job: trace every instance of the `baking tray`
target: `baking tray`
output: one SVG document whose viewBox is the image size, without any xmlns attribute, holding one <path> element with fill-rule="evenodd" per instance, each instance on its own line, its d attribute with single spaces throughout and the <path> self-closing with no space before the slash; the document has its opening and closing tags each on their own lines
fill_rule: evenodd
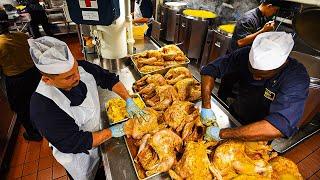
<svg viewBox="0 0 320 180">
<path fill-rule="evenodd" d="M 119 121 L 115 122 L 112 121 L 107 112 L 108 112 L 107 109 L 108 108 L 105 108 L 106 110 L 106 114 L 107 120 L 110 126 L 124 122 L 128 120 L 130 118 L 125 118 Z M 134 98 L 136 98 L 136 97 L 140 98 L 144 105 L 145 108 L 146 106 L 146 105 L 143 100 L 141 96 L 137 93 L 132 94 L 134 95 L 130 95 Z M 106 107 L 106 104 L 108 101 L 105 103 L 105 107 Z"/>
<path fill-rule="evenodd" d="M 161 176 L 166 174 L 168 173 L 158 173 L 154 174 L 151 176 L 146 177 L 145 174 L 142 178 L 140 174 L 144 173 L 145 173 L 145 171 L 139 164 L 135 162 L 135 158 L 137 155 L 139 147 L 136 146 L 135 143 L 140 140 L 136 140 L 132 138 L 124 137 L 125 141 L 130 157 L 131 160 L 137 176 L 139 180 L 148 180 L 156 176 Z M 139 174 L 139 172 L 140 172 L 142 173 Z"/>
<path fill-rule="evenodd" d="M 135 54 L 131 56 L 130 57 L 131 60 L 134 65 L 134 69 L 139 73 L 140 77 L 142 77 L 149 74 L 151 75 L 154 74 L 160 74 L 164 75 L 169 69 L 176 67 L 187 67 L 190 62 L 190 59 L 189 58 L 185 56 L 186 58 L 186 59 L 185 63 L 175 65 L 166 67 L 162 69 L 146 73 L 140 71 L 135 61 L 134 60 L 134 56 L 136 56 L 140 54 Z"/>
</svg>

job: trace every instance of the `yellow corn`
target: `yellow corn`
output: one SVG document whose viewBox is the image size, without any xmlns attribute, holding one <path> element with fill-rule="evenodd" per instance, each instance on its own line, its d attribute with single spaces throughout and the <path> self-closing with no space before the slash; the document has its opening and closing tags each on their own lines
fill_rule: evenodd
<svg viewBox="0 0 320 180">
<path fill-rule="evenodd" d="M 199 10 L 187 9 L 183 11 L 183 14 L 189 16 L 203 18 L 215 18 L 218 16 L 214 13 L 209 11 L 203 10 Z"/>
<path fill-rule="evenodd" d="M 235 28 L 235 24 L 224 24 L 226 25 L 221 25 L 217 28 L 225 32 L 229 33 L 233 33 Z"/>
</svg>

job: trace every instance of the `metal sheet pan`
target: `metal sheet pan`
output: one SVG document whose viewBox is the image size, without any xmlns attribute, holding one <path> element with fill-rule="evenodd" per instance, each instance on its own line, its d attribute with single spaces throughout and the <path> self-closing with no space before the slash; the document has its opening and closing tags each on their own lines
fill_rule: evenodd
<svg viewBox="0 0 320 180">
<path fill-rule="evenodd" d="M 138 148 L 135 144 L 137 140 L 133 139 L 134 138 L 130 138 L 124 137 L 125 141 L 130 157 L 131 160 L 134 167 L 135 172 L 139 180 L 147 180 L 155 178 L 157 176 L 163 176 L 168 174 L 166 173 L 157 173 L 147 177 L 142 175 L 145 171 L 139 164 L 135 162 L 135 158 L 137 155 L 139 147 Z"/>
<path fill-rule="evenodd" d="M 130 118 L 125 118 L 119 121 L 115 122 L 113 122 L 107 113 L 108 112 L 106 107 L 106 114 L 107 120 L 110 126 L 124 122 L 128 120 Z M 131 95 L 132 97 L 136 97 L 140 98 L 146 108 L 146 104 L 144 102 L 142 98 L 138 93 L 133 93 L 135 94 Z"/>
<path fill-rule="evenodd" d="M 189 60 L 186 56 L 186 60 L 185 63 L 175 65 L 166 67 L 162 69 L 146 73 L 140 71 L 135 61 L 134 60 L 134 56 L 138 55 L 140 54 L 135 54 L 131 56 L 131 60 L 134 65 L 134 69 L 139 73 L 140 77 L 142 77 L 149 74 L 151 75 L 154 74 L 160 74 L 164 75 L 169 69 L 176 67 L 188 67 L 189 62 L 190 64 L 190 58 Z"/>
</svg>

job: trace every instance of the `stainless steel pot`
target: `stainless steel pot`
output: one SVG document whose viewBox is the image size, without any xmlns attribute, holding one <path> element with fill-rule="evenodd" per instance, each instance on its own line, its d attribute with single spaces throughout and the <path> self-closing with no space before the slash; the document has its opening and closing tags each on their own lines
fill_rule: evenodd
<svg viewBox="0 0 320 180">
<path fill-rule="evenodd" d="M 186 2 L 167 2 L 163 5 L 161 14 L 162 18 L 161 17 L 162 21 L 161 23 L 165 33 L 164 34 L 164 38 L 166 41 L 173 42 L 174 40 L 176 30 L 177 22 L 178 24 L 177 14 L 181 14 L 180 13 L 182 9 L 186 8 L 187 4 Z"/>
<path fill-rule="evenodd" d="M 211 29 L 209 29 L 207 34 L 205 43 L 204 48 L 201 59 L 201 63 L 200 67 L 204 66 L 213 61 L 217 58 L 226 54 L 230 46 L 232 35 L 232 34 L 213 28 Z"/>
<path fill-rule="evenodd" d="M 179 26 L 179 29 L 178 40 L 177 44 L 187 56 L 187 57 L 195 59 L 200 59 L 202 50 L 204 46 L 207 32 L 209 27 L 215 27 L 216 25 L 216 19 L 218 18 L 209 19 L 193 17 L 191 16 L 181 15 Z"/>
</svg>

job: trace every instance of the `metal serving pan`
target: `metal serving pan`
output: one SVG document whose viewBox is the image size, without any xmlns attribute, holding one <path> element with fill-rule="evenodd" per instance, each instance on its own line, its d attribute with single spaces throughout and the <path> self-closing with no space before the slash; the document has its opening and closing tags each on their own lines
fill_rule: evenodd
<svg viewBox="0 0 320 180">
<path fill-rule="evenodd" d="M 108 112 L 107 109 L 108 108 L 106 108 L 106 112 L 107 120 L 110 126 L 120 123 L 127 121 L 129 118 L 125 118 L 119 121 L 115 122 L 110 118 L 107 112 Z M 146 105 L 143 100 L 141 96 L 137 93 L 132 94 L 134 95 L 130 95 L 134 98 L 136 98 L 136 97 L 140 98 L 146 108 Z M 108 102 L 107 100 L 106 104 L 107 102 Z M 105 104 L 105 108 L 106 106 Z"/>
<path fill-rule="evenodd" d="M 183 67 L 181 66 L 187 67 L 190 62 L 190 58 L 189 60 L 186 56 L 186 60 L 185 63 L 175 65 L 166 67 L 162 69 L 146 73 L 140 71 L 134 59 L 135 55 L 136 56 L 140 54 L 135 54 L 131 56 L 131 60 L 134 65 L 134 69 L 139 73 L 140 77 L 142 77 L 149 74 L 160 74 L 164 75 L 169 69 L 176 67 Z"/>
</svg>

